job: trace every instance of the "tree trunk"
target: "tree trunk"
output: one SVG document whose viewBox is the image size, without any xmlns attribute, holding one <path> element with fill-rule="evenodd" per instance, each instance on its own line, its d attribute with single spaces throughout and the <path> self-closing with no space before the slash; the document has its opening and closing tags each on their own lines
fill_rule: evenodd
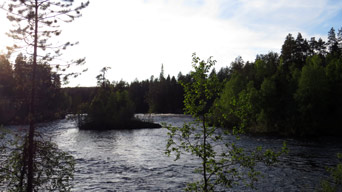
<svg viewBox="0 0 342 192">
<path fill-rule="evenodd" d="M 29 130 L 28 143 L 29 141 L 28 150 L 28 164 L 27 185 L 27 192 L 33 192 L 33 188 L 34 172 L 33 168 L 34 166 L 34 156 L 35 152 L 34 141 L 34 132 L 35 126 L 34 128 L 35 120 L 35 96 L 36 76 L 37 56 L 37 52 L 38 30 L 38 0 L 35 0 L 35 12 L 34 21 L 35 25 L 34 30 L 34 46 L 33 59 L 32 74 L 31 95 L 30 108 L 29 115 L 30 123 Z"/>
</svg>

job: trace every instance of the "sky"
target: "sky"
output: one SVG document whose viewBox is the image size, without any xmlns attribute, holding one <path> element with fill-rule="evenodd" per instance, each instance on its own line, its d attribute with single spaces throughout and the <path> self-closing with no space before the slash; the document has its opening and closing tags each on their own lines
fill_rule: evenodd
<svg viewBox="0 0 342 192">
<path fill-rule="evenodd" d="M 79 45 L 67 51 L 64 55 L 65 60 L 86 57 L 86 63 L 83 68 L 89 69 L 76 79 L 71 79 L 67 86 L 96 86 L 96 77 L 103 67 L 112 67 L 105 76 L 111 81 L 118 81 L 123 80 L 129 82 L 148 79 L 152 76 L 158 77 L 163 64 L 164 73 L 176 76 L 180 72 L 186 75 L 192 68 L 191 57 L 194 52 L 204 61 L 211 56 L 217 61 L 215 68 L 218 70 L 229 65 L 236 57 L 241 56 L 244 61 L 254 61 L 257 54 L 266 54 L 271 51 L 279 52 L 287 34 L 292 33 L 295 37 L 299 31 L 305 38 L 318 37 L 325 39 L 329 30 L 333 27 L 337 30 L 342 27 L 342 0 L 336 0 L 96 0 L 92 0 L 87 8 L 82 11 L 82 17 L 71 23 L 63 25 L 63 30 L 60 41 L 80 41 Z M 5 48 L 11 42 L 4 34 L 10 28 L 4 11 L 0 11 L 0 52 L 5 52 Z M 0 0 L 1 5 L 6 0 Z"/>
</svg>

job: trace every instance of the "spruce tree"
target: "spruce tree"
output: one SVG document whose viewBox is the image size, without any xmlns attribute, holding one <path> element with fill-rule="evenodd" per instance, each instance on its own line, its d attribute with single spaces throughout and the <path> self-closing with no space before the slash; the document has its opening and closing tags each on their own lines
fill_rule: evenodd
<svg viewBox="0 0 342 192">
<path fill-rule="evenodd" d="M 333 53 L 337 51 L 337 47 L 338 43 L 335 32 L 335 29 L 333 28 L 332 27 L 328 33 L 328 39 L 327 46 L 330 53 Z"/>
</svg>

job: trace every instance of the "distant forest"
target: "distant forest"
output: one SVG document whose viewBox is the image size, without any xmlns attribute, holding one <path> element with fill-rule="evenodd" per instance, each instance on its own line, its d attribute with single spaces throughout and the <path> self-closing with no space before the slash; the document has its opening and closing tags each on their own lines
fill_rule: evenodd
<svg viewBox="0 0 342 192">
<path fill-rule="evenodd" d="M 311 135 L 342 135 L 342 28 L 335 32 L 334 27 L 329 31 L 327 41 L 313 37 L 308 40 L 302 37 L 301 32 L 295 37 L 290 34 L 286 36 L 280 54 L 272 52 L 257 55 L 254 62 L 244 62 L 241 57 L 237 57 L 229 66 L 216 70 L 211 70 L 210 77 L 216 83 L 219 94 L 211 102 L 212 124 L 219 124 L 225 127 L 230 128 L 240 123 L 244 120 L 250 132 L 265 133 L 272 133 L 284 135 L 306 136 Z M 192 81 L 190 73 L 186 74 L 179 73 L 177 77 L 165 76 L 163 66 L 158 78 L 151 75 L 150 79 L 128 83 L 123 81 L 112 83 L 114 91 L 128 91 L 127 95 L 134 105 L 135 113 L 183 113 L 184 90 L 182 84 Z M 38 100 L 36 109 L 39 115 L 39 122 L 61 118 L 68 113 L 86 113 L 101 86 L 100 79 L 97 87 L 87 87 L 61 88 L 60 76 L 51 69 L 48 64 L 40 63 L 38 70 Z M 14 63 L 10 63 L 5 55 L 0 56 L 0 124 L 10 124 L 27 123 L 27 119 L 30 90 L 31 59 L 19 54 Z"/>
</svg>

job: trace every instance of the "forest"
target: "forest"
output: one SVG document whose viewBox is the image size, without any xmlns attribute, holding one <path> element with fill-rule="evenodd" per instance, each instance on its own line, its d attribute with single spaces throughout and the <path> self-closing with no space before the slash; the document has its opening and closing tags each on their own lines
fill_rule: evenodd
<svg viewBox="0 0 342 192">
<path fill-rule="evenodd" d="M 257 55 L 253 62 L 245 62 L 241 57 L 237 57 L 231 64 L 218 70 L 213 69 L 209 76 L 218 92 L 210 102 L 212 115 L 210 123 L 230 128 L 245 122 L 248 132 L 298 136 L 329 135 L 341 135 L 342 113 L 342 28 L 337 31 L 332 27 L 329 32 L 327 41 L 313 37 L 308 40 L 299 33 L 295 37 L 291 34 L 287 35 L 281 49 L 281 53 L 270 52 L 266 54 Z M 36 109 L 38 113 L 38 122 L 49 121 L 63 117 L 69 113 L 90 113 L 91 105 L 106 84 L 111 86 L 111 92 L 124 93 L 120 95 L 130 104 L 130 110 L 135 113 L 183 113 L 184 90 L 182 84 L 193 81 L 190 74 L 179 73 L 177 77 L 166 75 L 162 65 L 159 76 L 141 81 L 137 80 L 129 83 L 123 81 L 117 82 L 109 82 L 102 71 L 98 77 L 98 87 L 84 87 L 62 88 L 60 75 L 52 70 L 47 63 L 39 63 L 37 73 L 38 85 Z M 19 54 L 14 63 L 11 63 L 6 55 L 0 55 L 0 124 L 23 124 L 27 123 L 30 75 L 32 59 Z"/>
</svg>

